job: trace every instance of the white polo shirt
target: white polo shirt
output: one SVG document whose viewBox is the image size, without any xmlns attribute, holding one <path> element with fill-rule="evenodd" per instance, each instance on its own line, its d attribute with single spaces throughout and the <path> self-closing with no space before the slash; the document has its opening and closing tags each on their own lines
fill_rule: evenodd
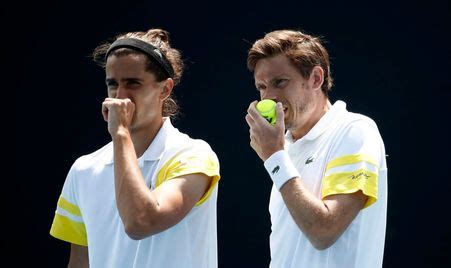
<svg viewBox="0 0 451 268">
<path fill-rule="evenodd" d="M 384 144 L 374 121 L 365 116 L 347 111 L 345 102 L 337 101 L 331 108 L 307 134 L 297 141 L 293 141 L 291 133 L 287 131 L 286 136 L 285 149 L 299 172 L 302 181 L 306 188 L 319 198 L 323 198 L 330 195 L 353 193 L 360 190 L 369 197 L 365 206 L 333 245 L 324 250 L 316 250 L 293 220 L 277 188 L 273 186 L 270 199 L 269 210 L 271 215 L 272 231 L 270 237 L 271 259 L 270 267 L 279 268 L 296 268 L 300 267 L 313 268 L 378 268 L 382 267 L 386 225 L 387 195 L 387 171 Z"/>
<path fill-rule="evenodd" d="M 91 154 L 83 156 L 76 160 L 69 172 L 59 199 L 54 220 L 50 232 L 52 236 L 71 243 L 88 246 L 90 267 L 171 267 L 175 268 L 184 267 L 217 267 L 217 234 L 216 219 L 217 183 L 219 179 L 219 163 L 216 155 L 205 141 L 192 139 L 172 126 L 169 118 L 165 118 L 165 122 L 144 154 L 137 161 L 147 185 L 152 190 L 167 180 L 187 174 L 202 173 L 213 178 L 208 191 L 182 221 L 166 230 L 138 241 L 130 239 L 126 234 L 116 206 L 114 180 L 113 142 Z"/>
</svg>

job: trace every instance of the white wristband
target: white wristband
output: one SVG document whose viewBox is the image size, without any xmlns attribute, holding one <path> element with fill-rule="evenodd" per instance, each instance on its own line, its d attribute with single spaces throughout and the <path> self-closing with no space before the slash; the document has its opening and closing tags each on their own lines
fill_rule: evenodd
<svg viewBox="0 0 451 268">
<path fill-rule="evenodd" d="M 287 181 L 295 177 L 300 177 L 300 176 L 296 168 L 293 164 L 287 152 L 283 150 L 280 150 L 269 157 L 264 163 L 265 168 L 276 186 L 279 190 Z"/>
</svg>

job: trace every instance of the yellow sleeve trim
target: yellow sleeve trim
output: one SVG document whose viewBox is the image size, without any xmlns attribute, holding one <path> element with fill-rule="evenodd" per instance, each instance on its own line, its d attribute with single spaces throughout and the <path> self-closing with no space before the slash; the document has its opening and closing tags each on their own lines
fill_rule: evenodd
<svg viewBox="0 0 451 268">
<path fill-rule="evenodd" d="M 337 158 L 334 159 L 329 162 L 326 167 L 326 172 L 331 168 L 344 165 L 348 165 L 357 163 L 362 162 L 366 162 L 371 164 L 375 166 L 375 167 L 379 167 L 379 166 L 373 159 L 373 158 L 367 155 L 361 154 L 356 154 L 352 155 L 348 155 Z"/>
<path fill-rule="evenodd" d="M 67 242 L 84 246 L 88 246 L 87 240 L 87 236 L 85 227 L 84 223 L 76 222 L 65 216 L 56 213 L 51 227 L 50 234 L 56 238 L 60 239 Z"/>
<path fill-rule="evenodd" d="M 198 206 L 205 202 L 211 195 L 212 191 L 213 193 L 214 188 L 218 182 L 220 178 L 220 176 L 218 175 L 211 176 L 207 174 L 207 175 L 211 177 L 211 182 L 209 188 L 205 194 L 203 196 L 198 202 L 196 202 L 195 206 Z"/>
<path fill-rule="evenodd" d="M 155 188 L 162 184 L 166 179 L 167 181 L 167 175 L 166 175 L 169 169 L 170 165 L 174 165 L 175 159 L 180 156 L 183 152 L 179 152 L 179 153 L 164 163 L 164 164 L 158 172 L 157 175 Z"/>
<path fill-rule="evenodd" d="M 368 196 L 368 199 L 363 208 L 365 208 L 371 205 L 377 201 L 378 189 L 378 174 L 369 171 L 364 169 L 360 169 L 352 172 L 347 172 L 335 173 L 328 176 L 324 178 L 323 182 L 322 191 L 322 198 L 330 195 L 337 194 L 347 194 L 356 192 L 360 190 L 366 195 Z"/>
<path fill-rule="evenodd" d="M 75 205 L 71 203 L 61 196 L 60 195 L 57 205 L 68 212 L 74 215 L 75 216 L 81 217 L 81 213 L 78 207 L 78 206 Z"/>
<path fill-rule="evenodd" d="M 165 181 L 186 175 L 190 174 L 201 173 L 206 175 L 211 178 L 211 182 L 209 188 L 206 192 L 201 198 L 195 205 L 196 206 L 200 205 L 207 200 L 213 191 L 220 178 L 219 171 L 219 164 L 216 158 L 209 154 L 201 153 L 194 155 L 190 155 L 184 158 L 182 152 L 176 155 L 165 163 L 160 170 L 157 175 L 156 183 L 156 187 L 160 186 Z"/>
</svg>

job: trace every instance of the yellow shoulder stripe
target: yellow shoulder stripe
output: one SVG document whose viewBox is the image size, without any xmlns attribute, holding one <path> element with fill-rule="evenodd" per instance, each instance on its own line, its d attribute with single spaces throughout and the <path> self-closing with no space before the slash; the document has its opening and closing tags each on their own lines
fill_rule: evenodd
<svg viewBox="0 0 451 268">
<path fill-rule="evenodd" d="M 67 242 L 84 246 L 88 246 L 87 237 L 86 231 L 84 223 L 80 222 L 76 222 L 65 216 L 56 213 L 51 227 L 50 234 L 56 238 L 60 239 Z"/>
<path fill-rule="evenodd" d="M 198 202 L 196 202 L 195 206 L 198 206 L 205 202 L 209 197 L 213 191 L 214 188 L 218 182 L 220 178 L 220 176 L 218 175 L 211 176 L 207 174 L 206 175 L 211 177 L 211 182 L 209 187 L 205 194 L 202 197 Z"/>
<path fill-rule="evenodd" d="M 326 167 L 326 171 L 330 169 L 331 168 L 344 165 L 348 165 L 357 163 L 362 162 L 366 162 L 371 164 L 377 167 L 379 167 L 379 165 L 375 162 L 373 158 L 367 155 L 361 154 L 356 154 L 352 155 L 347 155 L 337 158 L 334 159 L 329 162 Z"/>
<path fill-rule="evenodd" d="M 160 169 L 157 174 L 156 183 L 155 187 L 157 187 L 163 183 L 166 179 L 168 170 L 169 170 L 169 166 L 174 163 L 174 160 L 180 156 L 185 150 L 183 150 L 178 153 L 170 159 L 164 163 L 164 164 Z"/>
<path fill-rule="evenodd" d="M 78 206 L 75 205 L 71 203 L 61 196 L 60 197 L 58 201 L 57 205 L 63 209 L 76 216 L 77 216 L 81 217 L 81 213 L 78 207 Z"/>
<path fill-rule="evenodd" d="M 219 164 L 216 159 L 216 157 L 212 157 L 209 153 L 205 154 L 201 153 L 196 155 L 190 155 L 182 156 L 182 152 L 183 153 L 187 151 L 182 151 L 167 161 L 160 169 L 157 174 L 156 183 L 155 187 L 157 187 L 166 181 L 175 178 L 180 177 L 184 175 L 190 174 L 201 173 L 206 175 L 211 178 L 211 182 L 209 188 L 199 201 L 194 205 L 197 206 L 201 204 L 206 201 L 211 194 L 213 190 L 220 178 L 219 171 Z"/>
<path fill-rule="evenodd" d="M 347 172 L 335 173 L 328 176 L 324 178 L 322 188 L 322 198 L 330 195 L 337 194 L 347 194 L 356 192 L 360 190 L 369 197 L 364 207 L 365 208 L 376 202 L 378 194 L 378 174 L 369 171 L 364 169 L 360 169 L 352 172 Z"/>
</svg>

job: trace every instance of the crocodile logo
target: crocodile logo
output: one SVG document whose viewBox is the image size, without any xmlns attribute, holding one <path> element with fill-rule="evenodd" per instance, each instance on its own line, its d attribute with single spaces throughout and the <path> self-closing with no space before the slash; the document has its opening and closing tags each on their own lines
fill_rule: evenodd
<svg viewBox="0 0 451 268">
<path fill-rule="evenodd" d="M 271 173 L 274 175 L 276 173 L 280 170 L 280 167 L 278 166 L 276 166 L 272 171 Z"/>
<path fill-rule="evenodd" d="M 314 161 L 314 158 L 311 156 L 306 160 L 305 165 L 306 165 Z"/>
</svg>

